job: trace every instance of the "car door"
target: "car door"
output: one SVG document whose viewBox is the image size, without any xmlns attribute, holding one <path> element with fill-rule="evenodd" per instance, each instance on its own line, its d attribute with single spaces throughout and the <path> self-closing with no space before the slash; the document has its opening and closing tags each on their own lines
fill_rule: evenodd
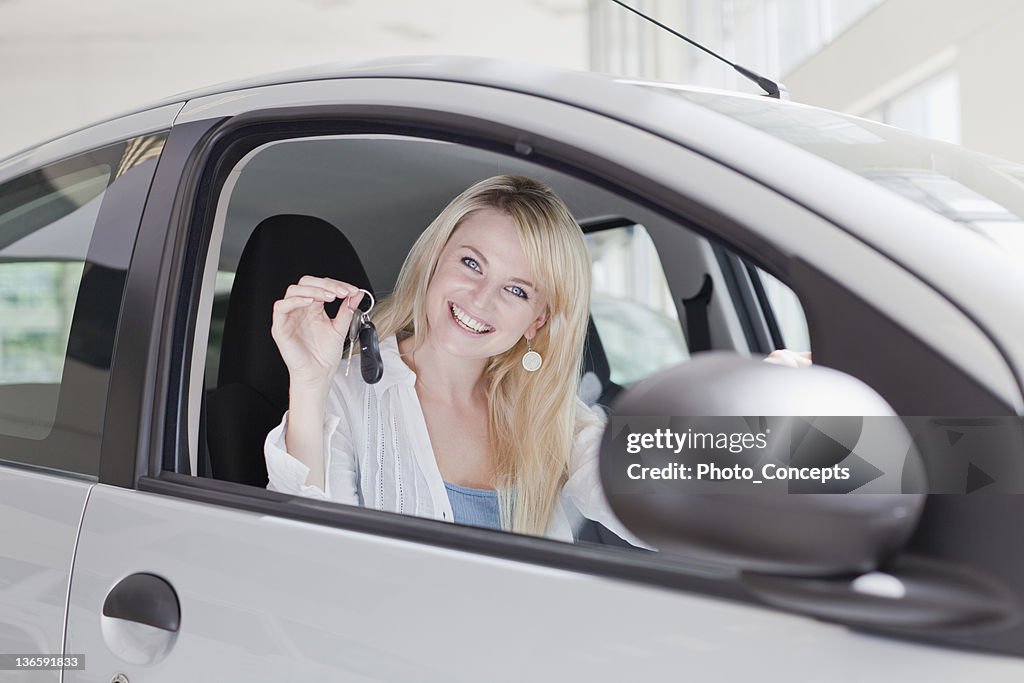
<svg viewBox="0 0 1024 683">
<path fill-rule="evenodd" d="M 232 181 L 232 168 L 257 145 L 283 134 L 413 134 L 499 150 L 499 154 L 526 156 L 539 166 L 555 163 L 623 195 L 642 196 L 648 209 L 660 215 L 715 215 L 701 227 L 734 248 L 741 233 L 754 243 L 765 214 L 787 225 L 793 235 L 817 234 L 816 241 L 785 245 L 823 267 L 833 267 L 841 287 L 857 287 L 851 262 L 906 285 L 906 299 L 937 303 L 897 266 L 784 197 L 702 156 L 624 123 L 542 97 L 452 82 L 371 78 L 278 85 L 198 100 L 185 107 L 167 141 L 133 259 L 114 364 L 99 483 L 92 490 L 84 516 L 70 589 L 66 650 L 87 653 L 88 667 L 64 673 L 67 681 L 107 681 L 122 673 L 128 680 L 173 681 L 202 677 L 217 681 L 340 680 L 448 681 L 533 679 L 611 681 L 685 676 L 720 679 L 861 681 L 870 676 L 1017 681 L 1024 670 L 1023 661 L 869 635 L 766 605 L 751 594 L 736 571 L 637 551 L 576 546 L 288 496 L 195 475 L 195 438 L 188 416 L 201 404 L 202 382 L 194 371 L 197 329 L 202 330 L 203 275 L 220 188 Z"/>
<path fill-rule="evenodd" d="M 56 658 L 62 654 L 67 594 L 78 531 L 88 494 L 98 477 L 101 436 L 114 335 L 124 280 L 145 197 L 163 141 L 161 127 L 168 127 L 176 109 L 166 109 L 127 119 L 46 144 L 0 164 L 0 398 L 0 646 L 2 669 L 38 669 L 35 680 L 60 680 L 60 663 L 32 663 L 32 658 Z"/>
</svg>

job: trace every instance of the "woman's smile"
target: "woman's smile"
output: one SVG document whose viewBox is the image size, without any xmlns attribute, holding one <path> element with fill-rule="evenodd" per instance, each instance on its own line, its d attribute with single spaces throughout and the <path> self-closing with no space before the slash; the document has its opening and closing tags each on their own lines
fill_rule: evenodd
<svg viewBox="0 0 1024 683">
<path fill-rule="evenodd" d="M 453 302 L 447 301 L 451 319 L 462 329 L 476 336 L 484 335 L 494 331 L 495 327 L 481 320 Z"/>
</svg>

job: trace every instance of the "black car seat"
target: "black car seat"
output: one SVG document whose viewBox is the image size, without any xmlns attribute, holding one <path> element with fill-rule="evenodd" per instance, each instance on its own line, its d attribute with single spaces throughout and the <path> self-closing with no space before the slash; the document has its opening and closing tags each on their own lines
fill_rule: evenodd
<svg viewBox="0 0 1024 683">
<path fill-rule="evenodd" d="M 268 480 L 263 452 L 263 443 L 268 432 L 279 423 L 288 405 L 288 371 L 271 336 L 272 304 L 283 296 L 288 286 L 306 274 L 342 280 L 372 292 L 370 282 L 354 248 L 342 232 L 324 220 L 305 215 L 276 215 L 260 222 L 244 247 L 233 283 L 223 332 L 217 385 L 206 396 L 206 436 L 211 474 L 217 479 L 264 487 Z M 340 302 L 335 301 L 325 307 L 330 315 L 336 314 Z"/>
<path fill-rule="evenodd" d="M 598 405 L 605 409 L 609 408 L 622 387 L 611 380 L 611 372 L 609 362 L 592 316 L 588 320 L 587 334 L 584 348 L 582 374 L 580 388 L 580 397 L 587 405 Z"/>
</svg>

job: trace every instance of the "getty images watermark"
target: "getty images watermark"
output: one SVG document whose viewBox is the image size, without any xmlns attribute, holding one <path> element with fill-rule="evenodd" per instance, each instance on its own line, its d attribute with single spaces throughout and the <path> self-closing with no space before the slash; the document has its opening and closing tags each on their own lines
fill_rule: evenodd
<svg viewBox="0 0 1024 683">
<path fill-rule="evenodd" d="M 618 493 L 926 493 L 1024 493 L 1024 420 L 1018 418 L 862 417 L 686 417 L 614 416 L 606 432 L 604 450 L 613 456 L 602 463 L 606 484 Z"/>
<path fill-rule="evenodd" d="M 788 466 L 773 462 L 764 463 L 757 468 L 734 463 L 726 465 L 712 460 L 689 465 L 679 462 L 671 462 L 661 467 L 651 467 L 635 462 L 628 465 L 626 473 L 630 479 L 734 481 L 746 481 L 758 484 L 773 480 L 809 480 L 824 483 L 834 480 L 848 480 L 852 477 L 850 468 L 837 464 L 826 467 L 808 467 Z M 646 450 L 665 449 L 678 456 L 682 451 L 717 451 L 735 454 L 766 450 L 771 429 L 756 433 L 696 432 L 691 427 L 681 434 L 667 429 L 658 429 L 653 432 L 627 432 L 627 454 L 638 454 Z"/>
</svg>

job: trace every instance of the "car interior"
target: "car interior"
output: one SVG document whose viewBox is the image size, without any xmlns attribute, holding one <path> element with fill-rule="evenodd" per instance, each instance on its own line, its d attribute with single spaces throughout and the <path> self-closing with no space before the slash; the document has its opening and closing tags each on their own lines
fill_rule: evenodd
<svg viewBox="0 0 1024 683">
<path fill-rule="evenodd" d="M 288 373 L 270 335 L 272 304 L 304 274 L 331 277 L 364 287 L 378 298 L 388 295 L 411 243 L 451 199 L 475 181 L 498 174 L 522 174 L 542 180 L 564 199 L 583 229 L 593 262 L 594 288 L 580 396 L 587 404 L 609 407 L 621 388 L 688 359 L 692 352 L 719 349 L 765 354 L 775 342 L 754 333 L 753 314 L 763 327 L 765 311 L 750 295 L 738 296 L 738 276 L 784 290 L 784 285 L 758 273 L 689 229 L 598 186 L 529 161 L 455 143 L 394 135 L 346 135 L 281 140 L 265 144 L 246 155 L 230 172 L 218 202 L 203 276 L 191 369 L 189 427 L 192 474 L 260 487 L 268 483 L 262 448 L 265 435 L 278 424 L 287 406 Z M 800 308 L 791 292 L 777 300 L 784 306 Z M 806 338 L 806 325 L 799 316 L 795 328 Z M 337 301 L 326 310 L 333 316 Z"/>
</svg>

